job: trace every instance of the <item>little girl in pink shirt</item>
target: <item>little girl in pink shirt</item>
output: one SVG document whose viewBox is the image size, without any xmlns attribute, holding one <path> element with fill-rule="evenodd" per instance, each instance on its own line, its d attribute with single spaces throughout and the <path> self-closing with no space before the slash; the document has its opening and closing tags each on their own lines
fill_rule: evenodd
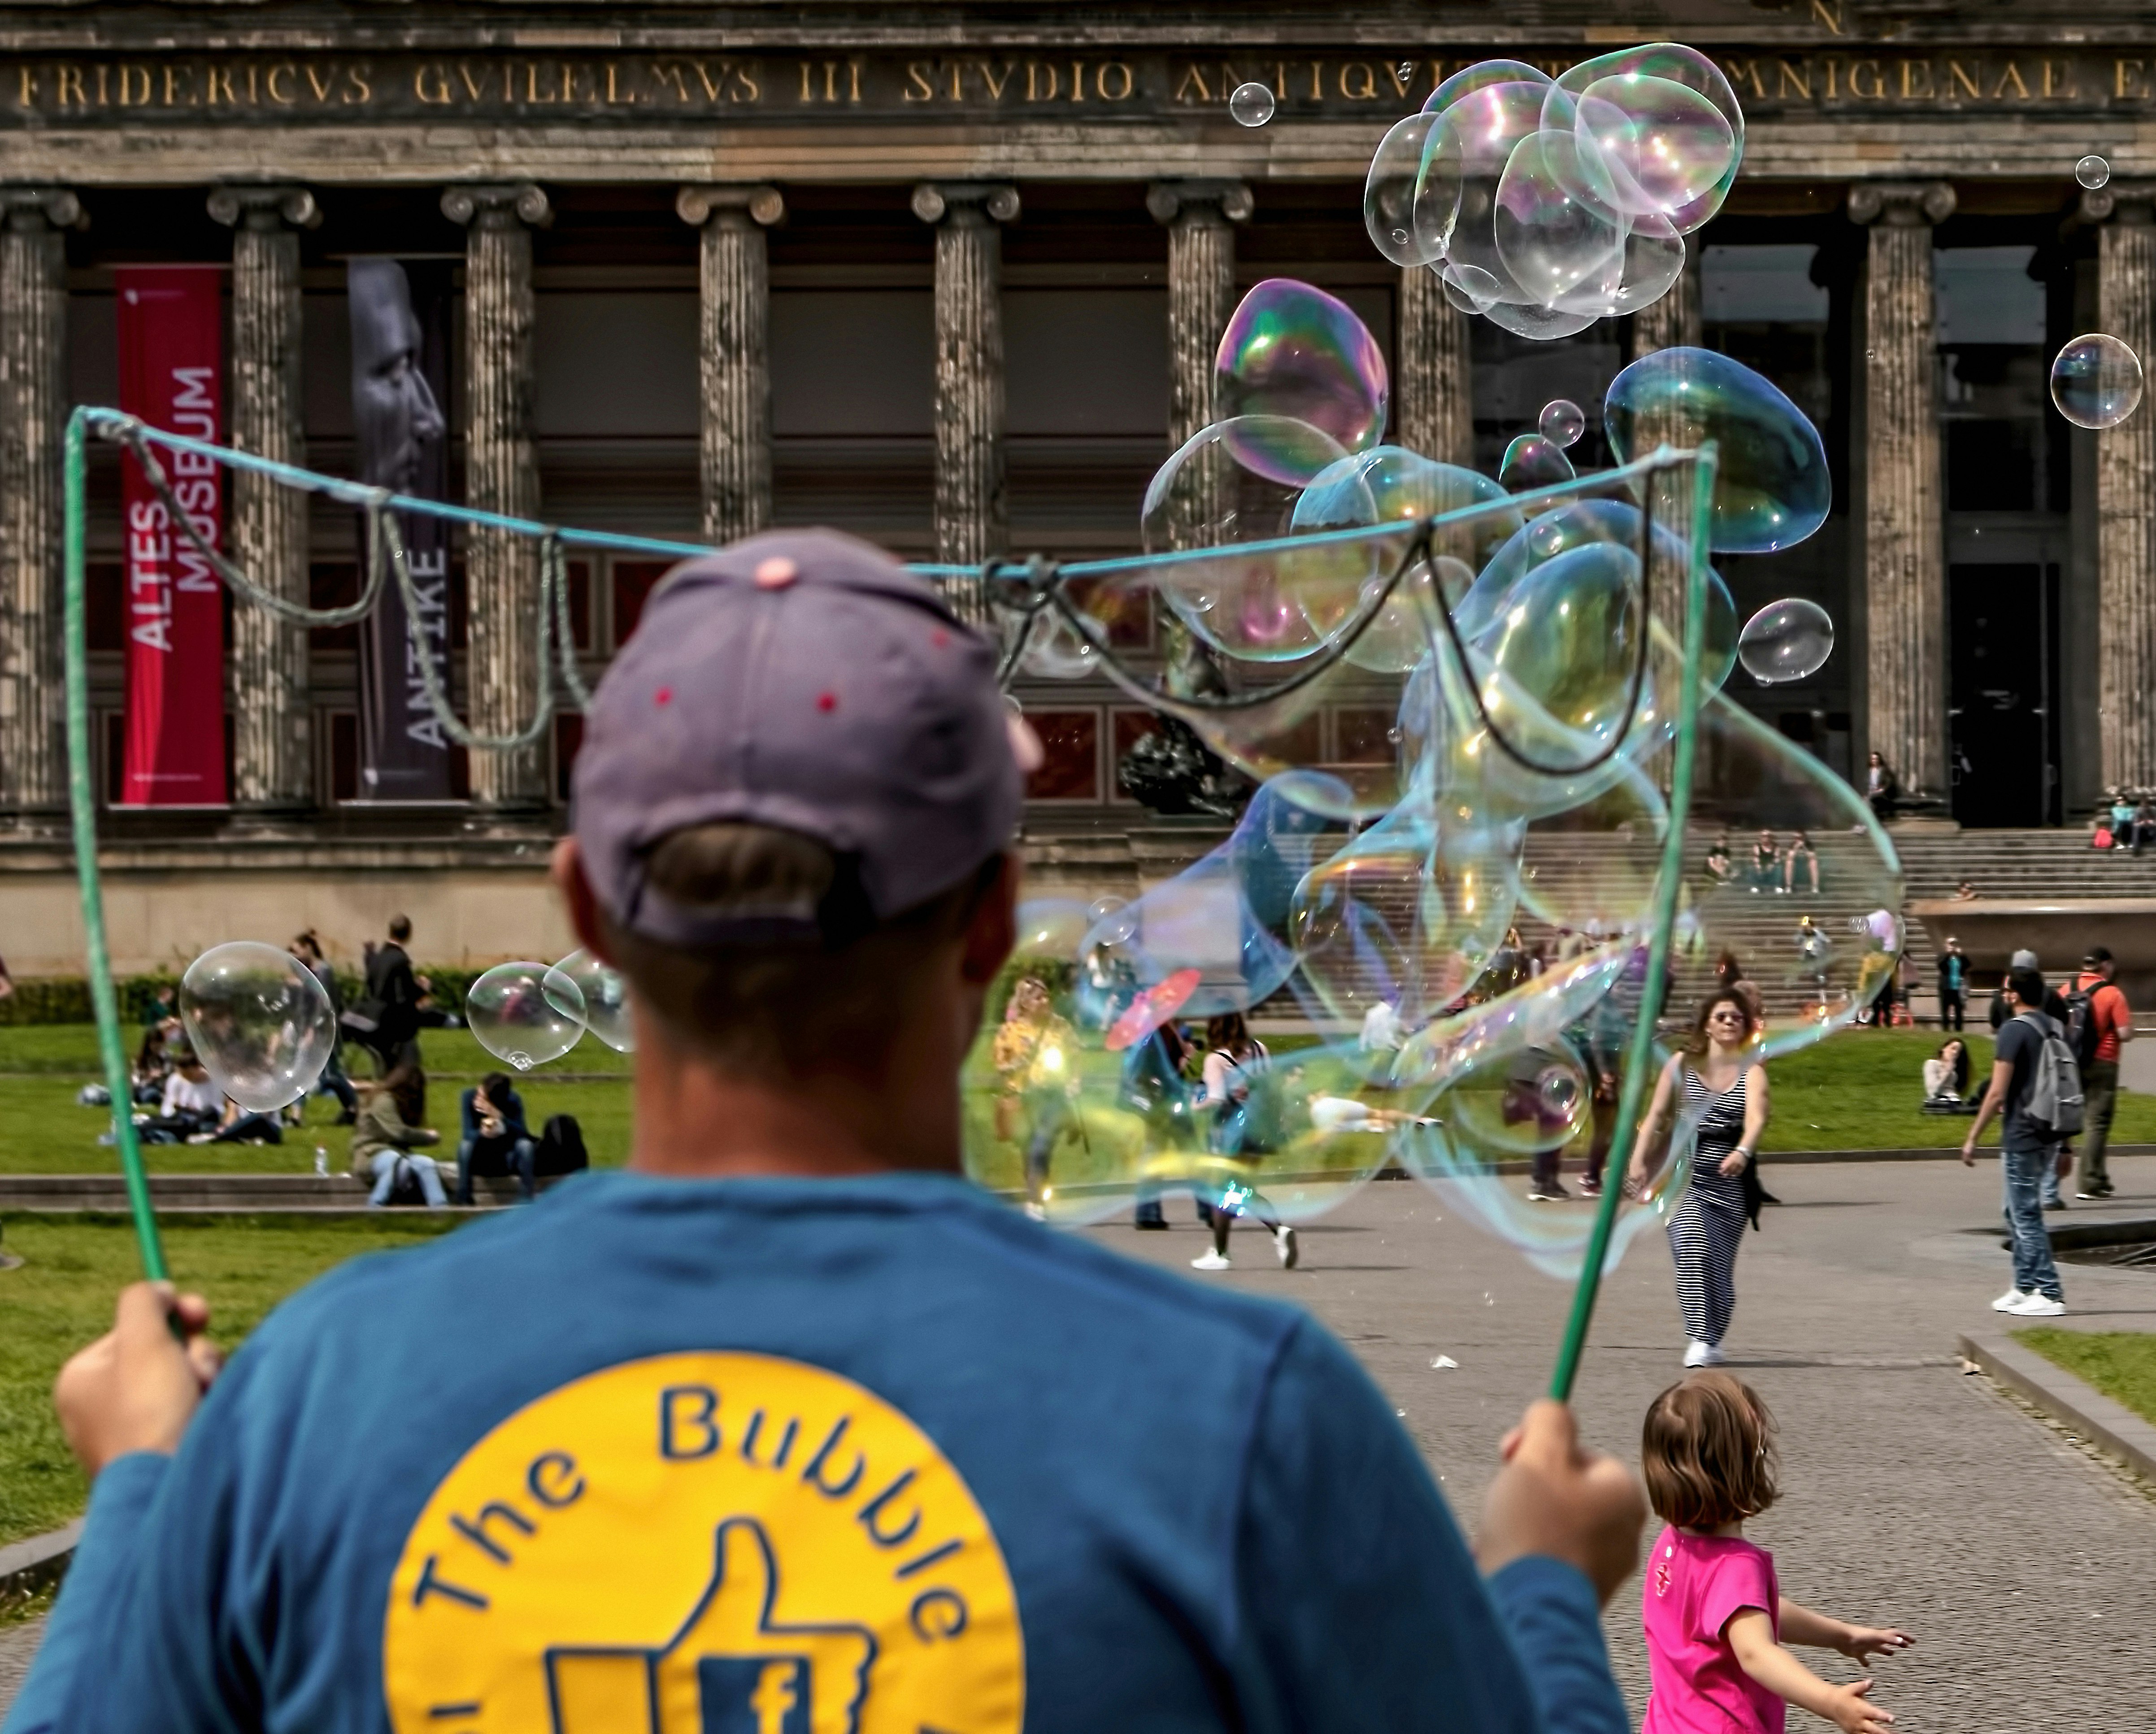
<svg viewBox="0 0 2156 1734">
<path fill-rule="evenodd" d="M 1763 1403 L 1748 1386 L 1725 1373 L 1699 1371 L 1664 1392 L 1650 1408 L 1643 1431 L 1643 1470 L 1652 1507 L 1669 1525 L 1654 1542 L 1646 1563 L 1642 1600 L 1652 1689 L 1640 1734 L 1784 1734 L 1785 1701 L 1811 1711 L 1849 1734 L 1880 1734 L 1895 1718 L 1870 1701 L 1871 1679 L 1838 1686 L 1822 1680 L 1783 1647 L 1783 1641 L 1834 1649 L 1861 1662 L 1873 1652 L 1891 1653 L 1914 1642 L 1903 1631 L 1849 1625 L 1808 1609 L 1780 1595 L 1772 1555 L 1743 1538 L 1743 1521 L 1765 1510 L 1777 1496 L 1774 1422 Z"/>
</svg>

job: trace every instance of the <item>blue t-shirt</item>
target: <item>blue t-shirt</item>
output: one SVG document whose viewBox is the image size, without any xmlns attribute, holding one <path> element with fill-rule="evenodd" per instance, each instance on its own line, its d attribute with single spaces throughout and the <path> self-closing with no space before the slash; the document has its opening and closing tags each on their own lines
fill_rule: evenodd
<svg viewBox="0 0 2156 1734">
<path fill-rule="evenodd" d="M 8 1732 L 276 1729 L 322 1734 L 785 1734 L 1147 1729 L 1449 1729 L 1620 1734 L 1626 1727 L 1586 1578 L 1550 1559 L 1518 1561 L 1485 1585 L 1414 1448 L 1370 1381 L 1336 1342 L 1296 1309 L 1199 1286 L 1030 1223 L 953 1177 L 898 1174 L 840 1181 L 679 1181 L 613 1172 L 577 1177 L 537 1203 L 420 1248 L 355 1259 L 288 1300 L 234 1357 L 172 1458 L 128 1456 L 99 1478 L 80 1549 Z"/>
</svg>

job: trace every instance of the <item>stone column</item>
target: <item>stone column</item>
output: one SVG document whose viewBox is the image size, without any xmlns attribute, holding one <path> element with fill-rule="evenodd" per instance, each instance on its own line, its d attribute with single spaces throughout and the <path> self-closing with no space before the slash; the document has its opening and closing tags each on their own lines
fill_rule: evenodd
<svg viewBox="0 0 2156 1734">
<path fill-rule="evenodd" d="M 2098 564 L 2098 722 L 2102 784 L 2144 788 L 2156 783 L 2156 416 L 2148 403 L 2117 427 L 2096 432 Z M 2099 228 L 2097 330 L 2118 337 L 2148 367 L 2156 356 L 2156 182 L 2116 182 L 2081 195 L 2081 215 Z"/>
<path fill-rule="evenodd" d="M 534 322 L 531 228 L 551 223 L 552 211 L 543 191 L 531 183 L 452 187 L 441 196 L 444 214 L 468 230 L 465 279 L 466 400 L 465 458 L 467 504 L 506 516 L 536 518 L 541 501 L 534 426 Z M 507 734 L 529 721 L 536 699 L 540 549 L 536 539 L 475 528 L 467 541 L 467 716 L 475 732 Z M 480 818 L 514 823 L 535 815 L 547 806 L 544 742 L 509 752 L 476 752 L 471 755 L 471 793 Z"/>
<path fill-rule="evenodd" d="M 1948 793 L 1943 525 L 1935 356 L 1932 227 L 1951 214 L 1957 201 L 1949 183 L 1861 182 L 1851 190 L 1848 209 L 1853 221 L 1871 226 L 1865 310 L 1866 603 L 1868 698 L 1865 748 L 1880 752 L 1897 775 L 1904 800 L 1942 803 Z"/>
<path fill-rule="evenodd" d="M 1474 452 L 1470 327 L 1468 317 L 1447 301 L 1438 274 L 1424 266 L 1409 266 L 1401 272 L 1399 310 L 1398 372 L 1395 397 L 1398 443 L 1435 460 L 1471 468 Z"/>
<path fill-rule="evenodd" d="M 761 531 L 773 522 L 773 500 L 768 343 L 769 290 L 765 228 L 782 220 L 786 211 L 782 193 L 770 186 L 692 185 L 681 187 L 675 204 L 680 218 L 701 230 L 700 321 L 701 533 L 706 541 L 721 545 Z"/>
<path fill-rule="evenodd" d="M 1686 238 L 1688 257 L 1676 280 L 1662 297 L 1631 317 L 1630 324 L 1630 359 L 1636 360 L 1661 349 L 1680 346 L 1701 347 L 1703 340 L 1699 262 L 1693 249 L 1697 237 Z"/>
<path fill-rule="evenodd" d="M 934 546 L 937 561 L 970 565 L 1007 551 L 1008 524 L 1004 439 L 1006 400 L 1000 298 L 1000 224 L 1017 219 L 1020 204 L 1015 187 L 1003 184 L 929 183 L 915 187 L 911 207 L 919 220 L 936 225 L 934 295 L 936 336 Z"/>
<path fill-rule="evenodd" d="M 310 191 L 290 186 L 218 187 L 208 198 L 210 217 L 234 230 L 230 439 L 238 449 L 295 465 L 305 464 L 301 396 L 301 309 L 298 228 L 317 225 L 321 215 Z M 234 733 L 234 823 L 242 830 L 270 828 L 315 806 L 307 628 L 234 598 L 230 680 Z M 309 495 L 241 469 L 232 475 L 231 551 L 235 564 L 258 585 L 304 607 L 309 599 Z"/>
<path fill-rule="evenodd" d="M 53 188 L 0 187 L 0 823 L 33 834 L 64 830 L 68 805 L 62 654 L 63 563 L 62 458 L 67 415 L 67 296 L 64 230 L 84 221 L 75 194 Z"/>
<path fill-rule="evenodd" d="M 1148 212 L 1168 229 L 1169 353 L 1170 380 L 1169 443 L 1174 448 L 1214 420 L 1214 362 L 1218 344 L 1236 304 L 1234 224 L 1249 220 L 1254 208 L 1251 192 L 1242 182 L 1226 180 L 1191 180 L 1155 183 L 1146 195 Z"/>
</svg>

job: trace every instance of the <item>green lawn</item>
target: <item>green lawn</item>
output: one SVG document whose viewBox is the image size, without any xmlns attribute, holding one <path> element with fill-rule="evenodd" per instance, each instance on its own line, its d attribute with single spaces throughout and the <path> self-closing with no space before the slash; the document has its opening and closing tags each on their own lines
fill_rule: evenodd
<svg viewBox="0 0 2156 1734">
<path fill-rule="evenodd" d="M 2087 1333 L 2050 1327 L 2035 1327 L 2012 1332 L 2016 1340 L 2076 1376 L 2148 1420 L 2156 1423 L 2156 1334 L 2138 1332 Z"/>
<path fill-rule="evenodd" d="M 81 1511 L 85 1494 L 84 1480 L 62 1439 L 49 1398 L 53 1380 L 67 1355 L 109 1327 L 116 1290 L 138 1275 L 133 1234 L 124 1222 L 14 1215 L 7 1223 L 5 1246 L 26 1259 L 23 1266 L 0 1274 L 0 1544 L 56 1528 Z M 449 1226 L 443 1218 L 416 1212 L 383 1218 L 327 1222 L 289 1218 L 167 1218 L 164 1242 L 176 1280 L 210 1297 L 214 1310 L 213 1333 L 228 1350 L 285 1295 L 326 1269 L 361 1253 L 429 1239 Z"/>
<path fill-rule="evenodd" d="M 0 1027 L 0 1172 L 54 1174 L 101 1172 L 113 1166 L 113 1152 L 95 1141 L 109 1124 L 105 1110 L 80 1107 L 74 1098 L 83 1084 L 101 1078 L 92 1025 Z M 627 1157 L 629 1121 L 629 1059 L 588 1037 L 562 1061 L 519 1080 L 528 1123 L 536 1133 L 549 1114 L 568 1113 L 578 1117 L 594 1165 L 617 1166 Z M 283 1146 L 148 1146 L 144 1153 L 151 1171 L 187 1173 L 311 1171 L 316 1147 L 326 1148 L 333 1171 L 343 1172 L 349 1157 L 349 1131 L 331 1125 L 339 1111 L 333 1098 L 318 1095 L 307 1104 L 308 1126 L 288 1131 Z M 504 1069 L 463 1029 L 424 1032 L 421 1048 L 429 1080 L 426 1122 L 443 1131 L 454 1154 L 459 1095 L 489 1071 Z M 346 1047 L 346 1064 L 363 1077 L 371 1075 L 371 1063 L 359 1049 Z"/>
</svg>

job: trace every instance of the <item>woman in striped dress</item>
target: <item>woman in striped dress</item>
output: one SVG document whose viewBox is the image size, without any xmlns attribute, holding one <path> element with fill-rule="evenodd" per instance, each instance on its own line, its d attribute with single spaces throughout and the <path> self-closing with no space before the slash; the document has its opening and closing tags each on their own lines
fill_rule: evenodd
<svg viewBox="0 0 2156 1734">
<path fill-rule="evenodd" d="M 1755 1015 L 1743 998 L 1727 989 L 1712 993 L 1701 1007 L 1691 1037 L 1664 1070 L 1640 1133 L 1630 1172 L 1635 1190 L 1647 1179 L 1644 1156 L 1681 1100 L 1683 1114 L 1698 1121 L 1689 1184 L 1666 1224 L 1688 1342 L 1683 1364 L 1688 1367 L 1723 1364 L 1722 1342 L 1734 1311 L 1733 1267 L 1748 1210 L 1746 1181 L 1771 1110 L 1767 1075 L 1754 1049 Z"/>
</svg>

